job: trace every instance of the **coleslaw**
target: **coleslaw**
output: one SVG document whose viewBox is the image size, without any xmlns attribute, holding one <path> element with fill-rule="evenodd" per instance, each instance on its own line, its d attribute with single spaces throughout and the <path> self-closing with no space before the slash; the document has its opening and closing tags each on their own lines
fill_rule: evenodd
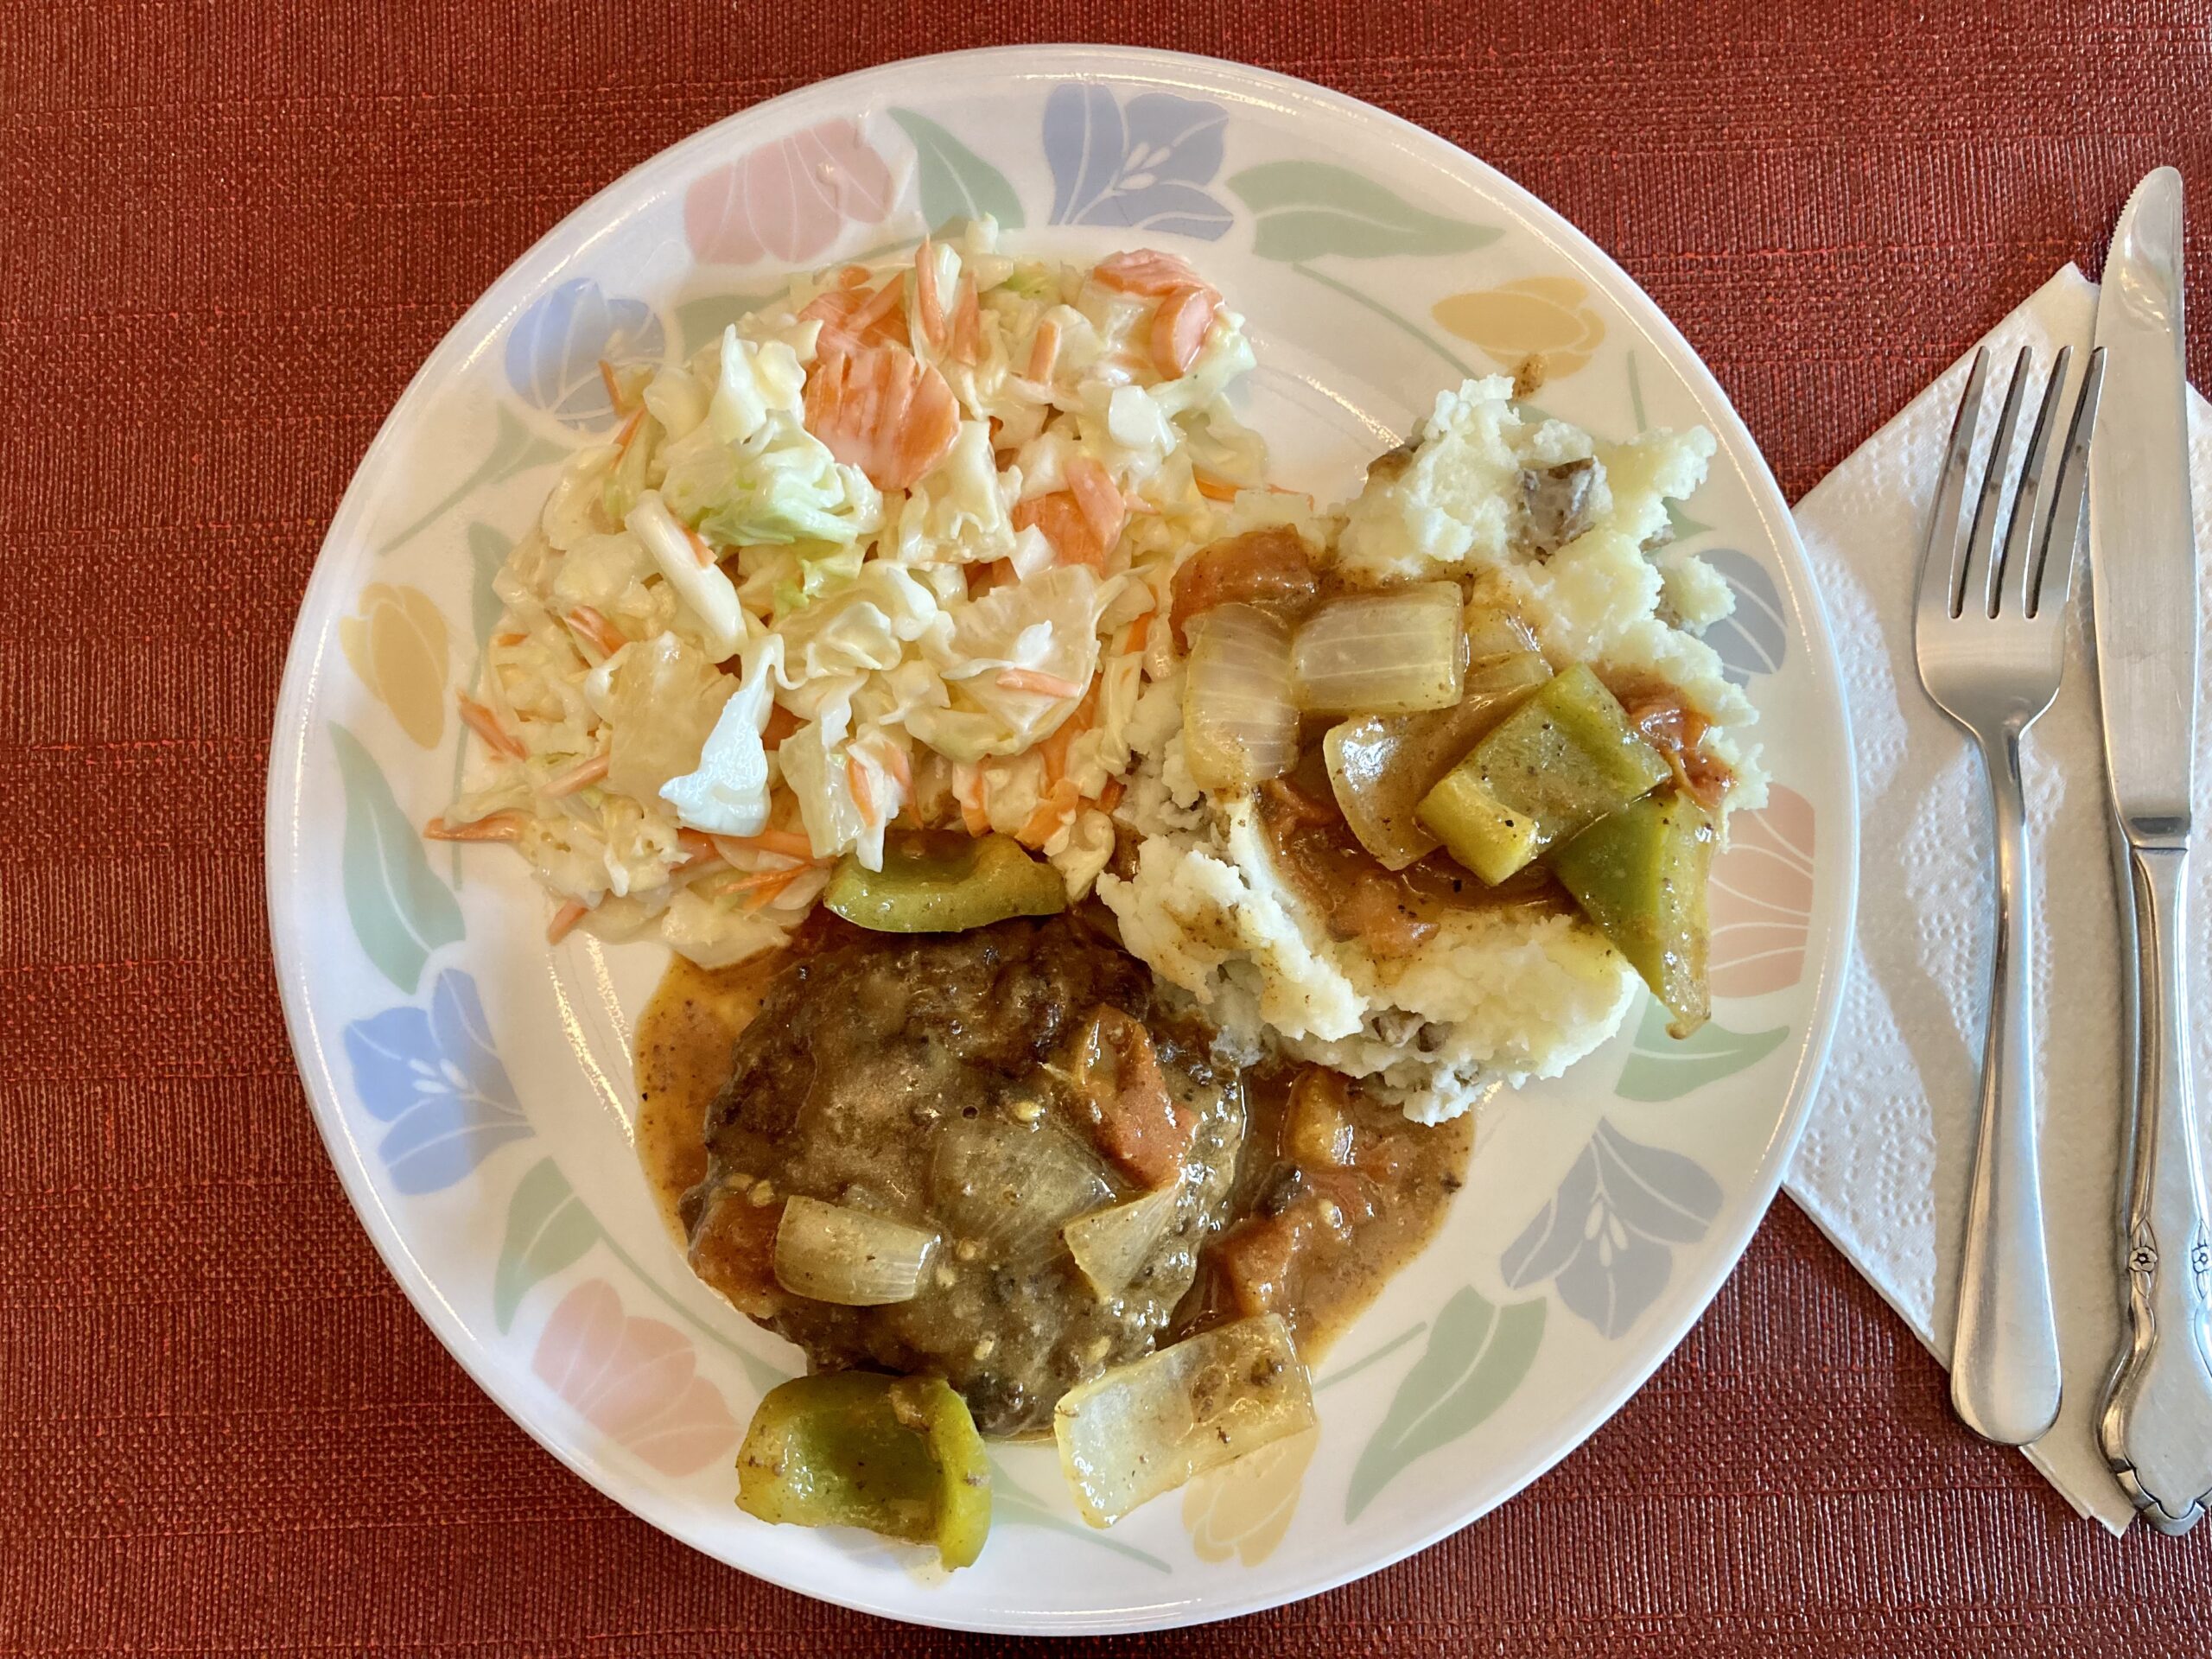
<svg viewBox="0 0 2212 1659">
<path fill-rule="evenodd" d="M 1310 503 L 1267 490 L 1265 448 L 1230 412 L 1224 393 L 1254 361 L 1240 317 L 1182 260 L 1141 250 L 1085 268 L 1008 257 L 988 219 L 897 262 L 808 275 L 683 362 L 626 377 L 602 365 L 625 423 L 614 441 L 575 455 L 494 582 L 503 610 L 463 716 L 482 741 L 467 790 L 429 834 L 513 843 L 558 906 L 549 932 L 658 938 L 703 967 L 726 964 L 779 944 L 814 905 L 839 857 L 879 869 L 893 824 L 1008 834 L 1052 862 L 1074 899 L 1089 891 L 1116 844 L 1110 813 L 1132 762 L 1130 725 L 1145 683 L 1173 671 L 1167 583 L 1188 550 L 1246 527 L 1302 520 Z"/>
</svg>

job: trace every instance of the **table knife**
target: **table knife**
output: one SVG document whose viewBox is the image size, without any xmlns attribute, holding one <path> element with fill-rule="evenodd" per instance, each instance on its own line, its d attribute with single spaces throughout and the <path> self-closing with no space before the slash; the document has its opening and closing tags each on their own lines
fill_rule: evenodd
<svg viewBox="0 0 2212 1659">
<path fill-rule="evenodd" d="M 2090 458 L 2090 545 L 2097 680 L 2123 881 L 2120 908 L 2133 922 L 2130 1104 L 2120 1249 L 2127 1325 L 2099 1418 L 2100 1443 L 2112 1470 L 2142 1515 L 2163 1532 L 2187 1531 L 2212 1503 L 2212 1356 L 2206 1330 L 2212 1253 L 2195 1117 L 2188 1020 L 2187 863 L 2190 849 L 2193 744 L 2197 703 L 2198 606 L 2186 437 L 2181 175 L 2164 167 L 2144 178 L 2121 213 L 2105 268 L 2094 338 L 2107 356 L 2103 421 Z"/>
</svg>

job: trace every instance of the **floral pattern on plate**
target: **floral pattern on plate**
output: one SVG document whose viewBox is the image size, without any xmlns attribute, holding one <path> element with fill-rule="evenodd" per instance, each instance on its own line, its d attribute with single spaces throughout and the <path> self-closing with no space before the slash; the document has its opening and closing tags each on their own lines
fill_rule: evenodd
<svg viewBox="0 0 2212 1659">
<path fill-rule="evenodd" d="M 895 205 L 895 184 L 884 156 L 862 137 L 858 122 L 836 118 L 766 144 L 699 177 L 684 194 L 684 232 L 694 257 L 707 264 L 750 265 L 768 258 L 786 265 L 804 265 L 823 256 L 849 224 L 880 225 Z"/>
<path fill-rule="evenodd" d="M 1673 1265 L 1673 1249 L 1702 1241 L 1722 1205 L 1721 1188 L 1701 1166 L 1681 1154 L 1634 1141 L 1603 1121 L 1553 1197 L 1503 1255 L 1499 1268 L 1507 1286 L 1524 1289 L 1550 1281 L 1564 1306 L 1610 1339 L 1622 1337 L 1663 1292 Z"/>
<path fill-rule="evenodd" d="M 753 1572 L 873 1611 L 967 1627 L 1058 1632 L 1179 1623 L 1268 1605 L 1376 1566 L 1497 1501 L 1599 1422 L 1709 1297 L 1771 1187 L 1832 1010 L 1853 840 L 1840 708 L 1801 553 L 1769 535 L 1787 511 L 1719 393 L 1650 306 L 1564 223 L 1461 154 L 1314 89 L 1230 66 L 1109 49 L 1056 48 L 887 68 L 748 111 L 650 162 L 521 260 L 431 359 L 371 452 L 329 534 L 287 675 L 270 791 L 271 903 L 282 985 L 313 1098 L 367 1224 L 431 1322 L 516 1416 L 639 1514 Z M 1547 409 L 1607 435 L 1704 419 L 1720 433 L 1721 458 L 1676 533 L 1710 537 L 1738 608 L 1708 636 L 1762 705 L 1768 751 L 1802 756 L 1764 814 L 1743 817 L 1715 898 L 1722 1019 L 1680 1045 L 1649 1003 L 1619 1040 L 1516 1114 L 1521 1157 L 1566 1173 L 1548 1205 L 1529 1217 L 1525 1170 L 1477 1164 L 1444 1232 L 1346 1338 L 1351 1362 L 1319 1378 L 1319 1436 L 1234 1466 L 1102 1535 L 1074 1518 L 1048 1447 L 995 1452 L 1001 1525 L 980 1567 L 947 1577 L 736 1514 L 728 1464 L 746 1414 L 791 1356 L 712 1306 L 666 1244 L 609 1102 L 627 1085 L 622 1024 L 658 972 L 629 947 L 537 946 L 543 915 L 520 874 L 455 848 L 426 858 L 420 824 L 449 798 L 465 757 L 447 699 L 498 615 L 489 578 L 538 510 L 550 464 L 614 430 L 607 375 L 692 349 L 802 267 L 850 250 L 898 251 L 932 226 L 984 211 L 1044 251 L 1181 238 L 1268 338 L 1307 353 L 1314 401 L 1293 411 L 1346 449 L 1409 428 L 1441 385 L 1531 351 L 1547 354 Z M 1618 1080 L 1594 1134 L 1578 1105 Z M 1284 398 L 1310 382 L 1286 375 L 1258 393 Z"/>
<path fill-rule="evenodd" d="M 663 1474 L 685 1477 L 734 1452 L 741 1429 L 718 1389 L 698 1373 L 696 1351 L 682 1332 L 658 1320 L 626 1315 L 617 1291 L 603 1279 L 577 1284 L 556 1306 L 537 1342 L 531 1370 L 583 1420 Z"/>
<path fill-rule="evenodd" d="M 509 384 L 524 402 L 572 428 L 599 432 L 612 428 L 618 418 L 610 371 L 660 363 L 666 342 L 659 319 L 643 300 L 606 295 L 595 281 L 577 277 L 557 286 L 531 306 L 516 322 L 508 340 L 504 362 Z"/>
<path fill-rule="evenodd" d="M 373 1119 L 387 1126 L 376 1149 L 398 1192 L 414 1195 L 438 1191 L 457 1183 L 500 1146 L 533 1134 L 493 1044 L 475 982 L 467 973 L 448 969 L 438 976 L 428 1008 L 404 1005 L 353 1022 L 344 1029 L 344 1046 L 361 1104 Z"/>
</svg>

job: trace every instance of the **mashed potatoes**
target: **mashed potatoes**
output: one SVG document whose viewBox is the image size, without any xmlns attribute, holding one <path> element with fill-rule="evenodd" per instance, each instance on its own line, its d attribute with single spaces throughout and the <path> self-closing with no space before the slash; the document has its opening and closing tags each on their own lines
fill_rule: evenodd
<svg viewBox="0 0 2212 1659">
<path fill-rule="evenodd" d="M 1512 909 L 1449 911 L 1416 946 L 1384 957 L 1338 936 L 1279 864 L 1249 793 L 1204 796 L 1183 766 L 1179 672 L 1148 685 L 1130 728 L 1142 765 L 1116 815 L 1141 837 L 1132 870 L 1099 879 L 1098 893 L 1119 918 L 1126 946 L 1224 1027 L 1250 1042 L 1366 1077 L 1417 1120 L 1439 1121 L 1462 1113 L 1494 1084 L 1555 1076 L 1612 1034 L 1635 998 L 1635 971 L 1580 915 Z M 1687 708 L 1712 723 L 1703 747 L 1735 773 L 1724 810 L 1764 801 L 1764 777 L 1742 734 L 1757 715 L 1696 632 L 1729 612 L 1732 593 L 1695 556 L 1665 549 L 1669 500 L 1686 498 L 1700 484 L 1714 440 L 1701 428 L 1609 446 L 1561 422 L 1529 420 L 1510 402 L 1510 382 L 1491 377 L 1442 394 L 1413 452 L 1385 458 L 1342 516 L 1331 562 L 1340 582 L 1372 586 L 1454 576 L 1531 624 L 1554 666 L 1586 661 L 1609 675 L 1666 681 Z"/>
</svg>

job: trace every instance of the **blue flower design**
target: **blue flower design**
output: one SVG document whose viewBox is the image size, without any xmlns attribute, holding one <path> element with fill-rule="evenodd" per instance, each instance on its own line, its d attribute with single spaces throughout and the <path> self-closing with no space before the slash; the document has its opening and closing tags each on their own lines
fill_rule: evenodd
<svg viewBox="0 0 2212 1659">
<path fill-rule="evenodd" d="M 1786 658 L 1791 631 L 1776 580 L 1758 561 L 1745 551 L 1725 548 L 1708 550 L 1700 556 L 1732 589 L 1736 601 L 1733 613 L 1707 628 L 1703 637 L 1722 659 L 1726 677 L 1742 686 L 1753 676 L 1778 671 Z"/>
<path fill-rule="evenodd" d="M 1220 238 L 1231 223 L 1231 211 L 1205 189 L 1222 166 L 1227 111 L 1218 104 L 1157 92 L 1138 94 L 1123 108 L 1107 87 L 1092 83 L 1065 83 L 1048 96 L 1043 119 L 1044 149 L 1056 185 L 1051 223 L 1120 226 L 1208 239 Z"/>
<path fill-rule="evenodd" d="M 531 304 L 516 321 L 507 342 L 505 364 L 508 381 L 520 398 L 575 429 L 603 428 L 613 422 L 615 411 L 599 365 L 603 361 L 615 366 L 661 361 L 665 344 L 662 323 L 645 301 L 608 296 L 588 277 L 563 283 Z"/>
<path fill-rule="evenodd" d="M 1505 1251 L 1499 1264 L 1505 1284 L 1516 1290 L 1553 1281 L 1563 1304 L 1610 1340 L 1624 1335 L 1662 1293 L 1671 1271 L 1671 1246 L 1702 1240 L 1723 1198 L 1719 1185 L 1699 1165 L 1679 1153 L 1637 1143 L 1604 1121 L 1548 1205 Z"/>
<path fill-rule="evenodd" d="M 376 1149 L 398 1191 L 410 1195 L 436 1191 L 457 1182 L 499 1145 L 532 1134 L 493 1045 L 478 989 L 467 974 L 448 969 L 437 978 L 428 1010 L 408 1005 L 348 1024 L 342 1043 L 352 1068 L 356 1092 L 371 1116 L 389 1126 Z"/>
</svg>

